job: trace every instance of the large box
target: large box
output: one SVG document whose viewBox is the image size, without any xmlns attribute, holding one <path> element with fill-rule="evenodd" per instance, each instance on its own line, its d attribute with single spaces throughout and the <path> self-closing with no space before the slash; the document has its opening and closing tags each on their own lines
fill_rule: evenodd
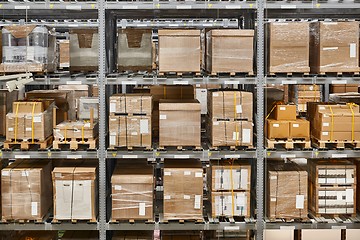
<svg viewBox="0 0 360 240">
<path fill-rule="evenodd" d="M 110 108 L 109 110 L 110 114 L 142 114 L 151 115 L 152 111 L 152 96 L 149 94 L 143 93 L 145 94 L 132 93 L 130 94 L 116 94 L 111 96 L 110 99 Z"/>
<path fill-rule="evenodd" d="M 12 111 L 13 102 L 18 100 L 18 93 L 17 91 L 9 92 L 6 90 L 0 90 L 0 136 L 5 136 L 6 134 L 6 114 Z"/>
<path fill-rule="evenodd" d="M 57 140 L 63 141 L 63 140 L 67 141 L 72 139 L 95 139 L 98 135 L 99 132 L 98 123 L 92 123 L 88 121 L 85 121 L 79 120 L 77 121 L 65 121 L 59 124 L 53 129 L 54 139 Z"/>
<path fill-rule="evenodd" d="M 296 120 L 297 113 L 296 112 L 296 105 L 288 105 L 278 104 L 280 105 L 276 105 L 273 109 L 273 111 L 270 116 L 274 119 L 277 120 Z"/>
<path fill-rule="evenodd" d="M 99 102 L 99 98 L 95 97 L 80 97 L 78 101 L 78 105 L 77 118 L 81 120 L 98 119 Z"/>
<path fill-rule="evenodd" d="M 88 220 L 92 222 L 96 222 L 97 210 L 97 200 L 98 196 L 97 191 L 97 167 L 90 167 L 80 166 L 78 167 L 55 167 L 52 173 L 54 200 L 54 220 Z"/>
<path fill-rule="evenodd" d="M 164 99 L 160 100 L 159 107 L 159 128 L 159 147 L 172 146 L 188 146 L 201 147 L 201 107 L 200 103 L 196 100 L 168 100 Z"/>
<path fill-rule="evenodd" d="M 153 220 L 153 211 L 154 189 L 154 170 L 153 166 L 148 164 L 146 160 L 138 159 L 128 161 L 118 161 L 117 165 L 111 178 L 112 192 L 112 213 L 111 217 L 112 221 L 121 220 Z"/>
<path fill-rule="evenodd" d="M 290 122 L 288 121 L 282 121 L 270 119 L 267 119 L 266 122 L 266 137 L 269 139 L 289 139 L 290 137 L 290 126 L 289 128 Z"/>
<path fill-rule="evenodd" d="M 65 233 L 62 237 L 61 240 L 98 240 L 99 238 L 99 232 L 97 231 L 65 231 Z"/>
<path fill-rule="evenodd" d="M 210 30 L 206 35 L 206 70 L 211 73 L 248 73 L 253 74 L 253 62 L 254 54 L 253 50 L 254 40 L 254 30 L 232 29 L 224 29 L 222 30 Z"/>
<path fill-rule="evenodd" d="M 267 199 L 267 216 L 272 219 L 282 218 L 289 219 L 303 219 L 307 218 L 308 210 L 308 176 L 307 172 L 294 163 L 287 163 L 285 164 L 268 164 Z"/>
<path fill-rule="evenodd" d="M 168 30 L 162 29 L 158 30 L 159 46 L 158 54 L 159 62 L 159 72 L 177 72 L 181 73 L 186 72 L 201 72 L 201 49 L 200 30 Z"/>
<path fill-rule="evenodd" d="M 3 54 L 2 63 L 0 66 L 0 72 L 6 72 L 13 73 L 17 72 L 21 73 L 26 72 L 33 72 L 37 73 L 42 72 L 52 72 L 56 69 L 58 62 L 56 55 L 56 42 L 55 31 L 45 26 L 27 25 L 13 25 L 9 26 L 5 26 L 2 30 L 2 56 Z"/>
<path fill-rule="evenodd" d="M 195 159 L 165 159 L 164 168 L 163 186 L 164 190 L 164 198 L 163 202 L 164 210 L 164 220 L 184 220 L 189 219 L 198 220 L 203 219 L 203 198 L 202 200 L 203 192 L 203 169 L 200 161 Z"/>
<path fill-rule="evenodd" d="M 334 72 L 339 73 L 348 72 L 352 73 L 360 71 L 359 64 L 359 22 L 353 21 L 347 22 L 317 22 L 311 23 L 311 39 L 310 50 L 311 54 L 310 59 L 311 72 L 321 74 Z"/>
<path fill-rule="evenodd" d="M 117 48 L 118 46 L 117 65 L 119 71 L 152 71 L 152 64 L 153 60 L 152 55 L 152 29 L 122 29 L 118 31 L 118 41 Z"/>
<path fill-rule="evenodd" d="M 212 206 L 212 216 L 215 217 L 225 216 L 228 217 L 239 216 L 250 217 L 250 191 L 244 192 L 211 192 Z"/>
<path fill-rule="evenodd" d="M 272 22 L 268 24 L 268 62 L 268 73 L 310 73 L 309 58 L 309 52 L 310 30 L 309 22 Z"/>
<path fill-rule="evenodd" d="M 44 160 L 17 160 L 13 163 L 1 170 L 1 175 L 2 215 L 2 219 L 7 220 L 29 220 L 42 221 L 50 209 L 52 204 L 51 201 L 52 196 L 51 177 L 51 162 Z"/>
<path fill-rule="evenodd" d="M 70 71 L 79 72 L 79 71 L 92 72 L 98 70 L 98 53 L 99 47 L 98 34 L 98 30 L 94 28 L 89 28 L 87 29 L 71 29 L 70 32 Z"/>
<path fill-rule="evenodd" d="M 59 69 L 65 69 L 69 68 L 70 64 L 70 41 L 68 40 L 60 40 L 58 41 L 59 51 Z"/>
</svg>

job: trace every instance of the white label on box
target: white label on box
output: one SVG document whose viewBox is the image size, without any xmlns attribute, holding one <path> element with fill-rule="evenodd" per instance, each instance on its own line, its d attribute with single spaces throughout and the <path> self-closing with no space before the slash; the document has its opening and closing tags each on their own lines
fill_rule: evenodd
<svg viewBox="0 0 360 240">
<path fill-rule="evenodd" d="M 312 91 L 314 90 L 313 86 L 309 86 L 309 90 Z"/>
<path fill-rule="evenodd" d="M 278 124 L 273 124 L 273 127 L 279 128 L 280 125 Z"/>
<path fill-rule="evenodd" d="M 295 128 L 299 128 L 299 124 L 293 124 L 294 129 Z"/>
<path fill-rule="evenodd" d="M 304 199 L 305 201 L 304 195 L 296 195 L 296 209 L 304 209 Z"/>
<path fill-rule="evenodd" d="M 28 177 L 29 175 L 29 171 L 22 171 L 22 176 L 24 177 Z"/>
<path fill-rule="evenodd" d="M 286 111 L 286 107 L 280 107 L 278 108 L 282 111 Z"/>
<path fill-rule="evenodd" d="M 144 202 L 140 202 L 142 203 L 139 203 L 139 216 L 145 216 L 145 206 L 146 206 Z"/>
<path fill-rule="evenodd" d="M 324 50 L 322 51 L 329 51 L 334 50 L 338 50 L 338 47 L 326 47 L 322 49 Z"/>
<path fill-rule="evenodd" d="M 237 196 L 237 205 L 243 207 L 245 207 L 246 203 L 246 197 L 244 193 L 238 193 Z"/>
<path fill-rule="evenodd" d="M 356 43 L 350 43 L 350 58 L 355 58 L 357 57 L 357 53 L 356 49 L 357 51 L 357 47 Z"/>
<path fill-rule="evenodd" d="M 191 198 L 190 195 L 184 195 L 184 199 L 187 200 L 189 200 Z"/>
<path fill-rule="evenodd" d="M 26 127 L 26 131 L 30 131 L 28 132 L 32 131 L 32 128 L 31 127 Z"/>
<path fill-rule="evenodd" d="M 194 209 L 200 209 L 201 205 L 201 197 L 203 196 L 199 195 L 195 195 L 195 198 Z"/>
<path fill-rule="evenodd" d="M 201 172 L 196 172 L 195 175 L 196 178 L 201 177 L 203 177 L 203 173 Z"/>
<path fill-rule="evenodd" d="M 324 121 L 323 126 L 326 127 L 330 126 L 330 124 L 325 122 Z"/>
<path fill-rule="evenodd" d="M 2 171 L 2 176 L 10 176 L 10 171 Z"/>
<path fill-rule="evenodd" d="M 164 199 L 166 200 L 170 200 L 171 198 L 172 197 L 168 195 L 164 195 Z"/>
<path fill-rule="evenodd" d="M 167 116 L 165 115 L 160 115 L 160 119 L 162 120 L 166 120 L 167 118 Z"/>
<path fill-rule="evenodd" d="M 341 201 L 343 196 L 342 197 L 342 192 L 338 191 L 337 194 L 337 201 Z"/>
<path fill-rule="evenodd" d="M 219 122 L 218 121 L 214 121 L 213 124 L 214 126 L 218 126 L 219 124 Z"/>
<path fill-rule="evenodd" d="M 215 92 L 213 94 L 214 97 L 218 97 L 219 95 L 219 93 Z"/>
<path fill-rule="evenodd" d="M 84 126 L 86 128 L 90 128 L 90 123 L 85 123 Z"/>
<path fill-rule="evenodd" d="M 277 180 L 277 176 L 272 176 L 271 175 L 270 180 Z"/>
<path fill-rule="evenodd" d="M 116 145 L 116 136 L 112 135 L 110 135 L 110 145 Z"/>
<path fill-rule="evenodd" d="M 38 214 L 38 203 L 36 202 L 31 202 L 31 213 L 33 216 Z"/>
<path fill-rule="evenodd" d="M 327 132 L 322 132 L 323 137 L 324 136 L 328 136 L 330 134 Z"/>
<path fill-rule="evenodd" d="M 62 176 L 62 174 L 60 173 L 55 173 L 55 177 L 57 178 L 61 178 Z"/>
<path fill-rule="evenodd" d="M 347 203 L 351 203 L 354 202 L 354 193 L 353 189 L 346 189 L 346 201 Z"/>
<path fill-rule="evenodd" d="M 242 109 L 242 105 L 236 105 L 236 113 L 242 113 L 243 112 Z"/>
<path fill-rule="evenodd" d="M 247 188 L 248 182 L 248 170 L 246 169 L 241 169 L 240 171 L 241 177 L 240 188 L 244 190 L 247 190 L 248 186 Z"/>
<path fill-rule="evenodd" d="M 233 140 L 239 140 L 239 132 L 233 132 Z"/>
<path fill-rule="evenodd" d="M 114 103 L 115 102 L 111 102 L 110 105 L 110 111 L 111 113 L 116 112 L 116 102 Z"/>
<path fill-rule="evenodd" d="M 318 108 L 321 110 L 325 110 L 325 107 L 322 106 Z"/>
<path fill-rule="evenodd" d="M 171 172 L 166 172 L 165 170 L 164 175 L 165 176 L 171 176 Z"/>
<path fill-rule="evenodd" d="M 114 186 L 115 190 L 119 191 L 122 190 L 122 186 L 120 185 L 116 185 Z"/>
<path fill-rule="evenodd" d="M 42 120 L 41 116 L 34 116 L 33 118 L 33 122 L 37 123 L 41 123 L 42 121 Z"/>
<path fill-rule="evenodd" d="M 132 132 L 131 135 L 136 136 L 139 134 L 136 132 Z"/>
<path fill-rule="evenodd" d="M 149 132 L 149 124 L 147 119 L 141 119 L 140 122 L 140 133 L 143 134 L 148 134 Z"/>
<path fill-rule="evenodd" d="M 9 131 L 11 132 L 15 130 L 12 128 L 8 128 L 8 132 Z"/>
<path fill-rule="evenodd" d="M 186 176 L 191 175 L 191 171 L 184 171 L 184 175 Z"/>
<path fill-rule="evenodd" d="M 245 143 L 250 143 L 251 141 L 251 129 L 243 129 L 242 134 L 242 142 Z"/>
<path fill-rule="evenodd" d="M 271 198 L 271 202 L 276 202 L 276 198 Z"/>
</svg>

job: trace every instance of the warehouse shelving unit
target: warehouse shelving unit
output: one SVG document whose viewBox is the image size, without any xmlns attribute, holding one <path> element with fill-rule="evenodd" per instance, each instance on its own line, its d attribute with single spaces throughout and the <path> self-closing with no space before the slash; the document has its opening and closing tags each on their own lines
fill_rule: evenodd
<svg viewBox="0 0 360 240">
<path fill-rule="evenodd" d="M 106 141 L 107 123 L 106 86 L 119 85 L 145 85 L 168 84 L 172 85 L 193 84 L 222 84 L 233 85 L 250 84 L 256 87 L 257 101 L 256 129 L 264 129 L 264 105 L 262 101 L 265 97 L 264 86 L 268 84 L 325 84 L 325 101 L 329 93 L 329 84 L 345 84 L 360 83 L 360 77 L 356 76 L 331 77 L 313 76 L 306 77 L 298 76 L 289 77 L 285 76 L 274 77 L 265 75 L 265 33 L 264 24 L 266 18 L 316 18 L 319 13 L 323 16 L 341 18 L 360 15 L 360 3 L 353 0 L 333 1 L 251 1 L 150 1 L 72 1 L 68 2 L 44 0 L 45 1 L 3 1 L 0 5 L 0 11 L 6 20 L 0 21 L 0 26 L 10 25 L 19 22 L 19 12 L 30 18 L 32 23 L 40 23 L 58 28 L 99 27 L 99 73 L 90 75 L 51 74 L 44 76 L 36 76 L 30 85 L 97 84 L 99 88 L 99 115 L 100 139 L 98 151 L 0 151 L 0 159 L 99 159 L 99 215 L 97 224 L 78 223 L 74 224 L 69 223 L 53 224 L 49 222 L 41 224 L 0 224 L 0 230 L 99 230 L 101 240 L 105 240 L 109 230 L 220 230 L 228 231 L 245 230 L 257 230 L 257 239 L 263 239 L 263 228 L 277 229 L 360 228 L 360 219 L 335 220 L 331 219 L 312 219 L 310 223 L 272 223 L 264 221 L 264 174 L 266 159 L 283 160 L 294 158 L 355 158 L 360 156 L 360 150 L 317 150 L 271 151 L 265 149 L 263 141 L 257 141 L 256 151 L 212 151 L 205 145 L 203 151 L 116 151 L 107 150 Z M 257 165 L 256 206 L 257 214 L 256 219 L 248 219 L 244 222 L 224 222 L 216 223 L 206 222 L 202 224 L 188 223 L 181 224 L 172 222 L 165 224 L 157 222 L 153 224 L 137 223 L 109 224 L 107 217 L 107 162 L 111 159 L 120 159 L 124 158 L 145 158 L 155 163 L 156 159 L 171 158 L 198 158 L 206 164 L 211 159 L 247 158 L 255 160 Z M 110 73 L 107 61 L 106 37 L 105 30 L 111 29 L 111 24 L 121 27 L 182 27 L 186 26 L 199 27 L 237 27 L 239 22 L 231 20 L 241 15 L 257 14 L 257 76 L 215 77 L 210 76 L 169 78 L 152 75 Z M 190 21 L 186 20 L 166 21 L 153 20 L 158 17 L 165 18 L 201 18 L 202 20 Z M 264 139 L 264 132 L 258 130 L 257 139 Z M 128 20 L 115 21 L 116 17 Z"/>
</svg>

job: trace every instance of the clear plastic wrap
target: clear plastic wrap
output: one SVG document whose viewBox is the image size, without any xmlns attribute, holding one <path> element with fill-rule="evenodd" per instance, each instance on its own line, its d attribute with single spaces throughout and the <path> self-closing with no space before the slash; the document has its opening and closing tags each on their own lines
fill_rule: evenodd
<svg viewBox="0 0 360 240">
<path fill-rule="evenodd" d="M 109 110 L 110 114 L 142 114 L 151 115 L 152 113 L 152 96 L 149 94 L 145 94 L 131 93 L 129 94 L 116 94 L 111 96 L 110 99 L 110 108 Z"/>
<path fill-rule="evenodd" d="M 253 123 L 246 121 L 231 121 L 233 120 L 225 121 L 209 120 L 208 125 L 210 127 L 209 132 L 209 139 L 212 147 L 229 146 L 249 146 L 249 147 L 253 146 Z"/>
<path fill-rule="evenodd" d="M 214 217 L 227 216 L 225 217 L 239 216 L 250 217 L 250 192 L 211 192 L 212 204 L 212 216 Z"/>
<path fill-rule="evenodd" d="M 60 141 L 72 139 L 95 139 L 98 135 L 98 122 L 92 123 L 90 121 L 84 120 L 79 120 L 77 121 L 65 121 L 57 125 L 56 126 L 53 131 L 55 141 L 56 140 L 60 140 Z"/>
<path fill-rule="evenodd" d="M 79 99 L 82 97 L 86 98 L 91 96 L 92 86 L 90 85 L 72 85 L 66 84 L 68 85 L 60 85 L 58 86 L 58 90 L 63 91 L 71 91 L 73 96 L 71 99 L 68 99 L 69 105 L 76 110 L 76 116 L 79 117 Z M 97 107 L 94 112 L 94 116 L 95 115 L 95 111 L 97 111 Z M 75 120 L 75 119 L 76 118 L 72 119 Z"/>
<path fill-rule="evenodd" d="M 51 169 L 51 162 L 44 160 L 39 161 L 37 160 L 16 160 L 14 163 L 1 170 L 2 200 L 2 220 L 37 220 L 42 221 L 43 218 L 48 212 L 51 207 L 52 190 L 51 185 L 51 177 L 50 173 Z"/>
<path fill-rule="evenodd" d="M 98 119 L 99 99 L 100 98 L 94 97 L 80 97 L 78 100 L 78 108 L 77 115 L 80 120 L 86 119 L 88 120 L 92 118 L 97 119 Z M 91 116 L 91 109 L 93 112 L 93 116 Z"/>
</svg>

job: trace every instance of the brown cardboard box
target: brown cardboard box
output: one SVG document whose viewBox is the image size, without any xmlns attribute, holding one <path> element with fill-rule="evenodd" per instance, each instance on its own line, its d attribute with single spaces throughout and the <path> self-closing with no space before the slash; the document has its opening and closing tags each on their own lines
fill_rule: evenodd
<svg viewBox="0 0 360 240">
<path fill-rule="evenodd" d="M 89 220 L 92 222 L 96 222 L 97 206 L 97 167 L 77 166 L 79 167 L 55 167 L 52 173 L 53 186 L 54 196 L 53 195 L 54 203 L 54 220 Z"/>
<path fill-rule="evenodd" d="M 309 58 L 309 49 L 310 31 L 309 22 L 273 22 L 268 24 L 268 30 L 269 35 L 268 43 L 269 49 L 268 60 L 269 65 L 268 73 L 294 73 L 298 72 L 303 73 L 310 73 Z"/>
<path fill-rule="evenodd" d="M 154 235 L 153 231 L 114 231 L 114 233 L 112 237 L 112 240 L 153 240 L 153 235 Z"/>
<path fill-rule="evenodd" d="M 267 198 L 268 207 L 267 208 L 267 216 L 271 219 L 281 218 L 290 219 L 307 219 L 308 209 L 307 199 L 308 185 L 307 186 L 308 176 L 307 172 L 294 163 L 287 163 L 285 164 L 268 164 L 268 175 Z"/>
<path fill-rule="evenodd" d="M 203 217 L 202 209 L 203 203 L 203 170 L 200 161 L 195 159 L 165 159 L 163 184 L 164 188 L 164 220 L 191 219 L 202 219 Z"/>
<path fill-rule="evenodd" d="M 304 119 L 298 119 L 295 121 L 290 121 L 289 126 L 290 127 L 289 134 L 290 138 L 301 138 L 310 139 L 310 122 Z"/>
<path fill-rule="evenodd" d="M 227 146 L 253 146 L 253 123 L 246 121 L 223 121 L 211 120 L 210 118 L 208 123 L 209 129 L 209 139 L 212 147 Z"/>
<path fill-rule="evenodd" d="M 17 231 L 15 236 L 14 236 L 10 239 L 15 240 L 57 240 L 58 238 L 58 232 L 56 231 Z"/>
<path fill-rule="evenodd" d="M 62 240 L 97 240 L 99 239 L 99 235 L 98 231 L 65 231 L 65 233 L 61 239 Z"/>
<path fill-rule="evenodd" d="M 235 216 L 239 216 L 250 217 L 250 192 L 246 191 L 246 192 L 211 192 L 212 202 L 212 216 L 214 217 L 225 216 L 230 217 Z"/>
<path fill-rule="evenodd" d="M 68 40 L 59 40 L 58 44 L 59 46 L 59 69 L 69 68 L 70 64 L 70 41 Z"/>
<path fill-rule="evenodd" d="M 92 89 L 91 94 L 92 92 L 91 96 L 96 97 L 100 96 L 99 95 L 99 89 L 97 84 L 93 84 L 92 87 Z"/>
<path fill-rule="evenodd" d="M 152 71 L 152 29 L 119 29 L 118 32 L 118 46 L 117 65 L 119 71 Z"/>
<path fill-rule="evenodd" d="M 109 140 L 109 148 L 120 147 L 142 147 L 151 148 L 152 144 L 152 137 L 151 116 L 109 116 L 109 131 L 110 135 Z"/>
<path fill-rule="evenodd" d="M 317 22 L 311 23 L 311 37 L 310 52 L 312 53 L 310 59 L 311 73 L 324 73 L 333 72 L 337 73 L 350 72 L 360 72 L 359 63 L 359 22 L 353 21 L 347 22 Z"/>
<path fill-rule="evenodd" d="M 353 92 L 357 93 L 359 90 L 359 84 L 342 84 L 344 85 L 338 84 L 331 84 L 330 87 L 330 93 L 346 93 L 350 92 L 355 93 Z"/>
<path fill-rule="evenodd" d="M 253 94 L 250 92 L 235 91 L 221 90 L 208 90 L 208 110 L 210 118 L 221 119 L 240 119 L 250 121 L 252 121 L 253 117 Z"/>
<path fill-rule="evenodd" d="M 183 30 L 179 29 L 175 30 L 168 30 L 162 29 L 158 30 L 159 46 L 159 51 L 158 55 L 159 61 L 159 72 L 200 72 L 201 60 L 201 49 L 200 30 Z"/>
<path fill-rule="evenodd" d="M 271 118 L 272 117 L 276 120 L 296 120 L 297 113 L 296 112 L 296 105 L 285 105 L 279 104 L 281 105 L 276 105 L 276 106 L 271 114 Z"/>
<path fill-rule="evenodd" d="M 98 51 L 99 47 L 98 36 L 98 30 L 95 28 L 90 28 L 86 29 L 70 29 L 70 70 L 75 72 L 82 71 L 88 71 L 90 72 L 98 70 Z"/>
<path fill-rule="evenodd" d="M 12 103 L 18 99 L 18 93 L 17 91 L 9 92 L 6 90 L 0 90 L 0 136 L 5 136 L 6 134 L 6 117 L 7 113 L 11 112 L 13 104 Z"/>
<path fill-rule="evenodd" d="M 47 214 L 51 207 L 51 202 L 52 190 L 50 180 L 51 182 L 50 170 L 51 172 L 51 162 L 44 160 L 39 161 L 37 160 L 16 160 L 14 163 L 6 167 L 1 171 L 2 211 L 2 219 L 9 220 L 37 220 L 42 221 L 42 219 Z"/>
<path fill-rule="evenodd" d="M 152 96 L 149 94 L 140 94 L 132 93 L 130 94 L 116 94 L 111 96 L 110 99 L 110 114 L 114 113 L 142 114 L 150 115 L 152 112 Z"/>
<path fill-rule="evenodd" d="M 99 131 L 97 122 L 92 124 L 88 121 L 83 121 L 79 120 L 77 121 L 65 121 L 57 125 L 53 132 L 55 141 L 56 140 L 60 140 L 79 139 L 95 139 L 98 135 L 98 131 Z"/>
<path fill-rule="evenodd" d="M 200 103 L 196 100 L 185 100 L 187 99 L 179 100 L 168 100 L 164 99 L 160 100 L 159 107 L 159 117 L 160 121 L 159 126 L 159 147 L 172 146 L 190 146 L 201 147 L 201 108 Z"/>
<path fill-rule="evenodd" d="M 128 220 L 132 219 L 135 220 L 139 219 L 148 220 L 153 220 L 154 178 L 154 169 L 152 165 L 148 165 L 147 161 L 139 159 L 128 161 L 119 161 L 111 178 L 112 192 L 112 211 L 111 220 Z M 130 164 L 136 165 L 136 167 L 131 167 Z"/>
<path fill-rule="evenodd" d="M 283 121 L 285 120 L 279 121 L 280 120 L 267 119 L 266 122 L 266 126 L 267 132 L 266 130 L 266 135 L 268 139 L 275 139 L 279 138 L 280 139 L 284 138 L 288 139 L 290 136 L 290 134 L 289 121 Z"/>
<path fill-rule="evenodd" d="M 221 30 L 210 30 L 206 35 L 206 70 L 211 73 L 248 73 L 253 74 L 253 50 L 254 34 L 254 30 L 232 29 L 223 29 Z"/>
</svg>

